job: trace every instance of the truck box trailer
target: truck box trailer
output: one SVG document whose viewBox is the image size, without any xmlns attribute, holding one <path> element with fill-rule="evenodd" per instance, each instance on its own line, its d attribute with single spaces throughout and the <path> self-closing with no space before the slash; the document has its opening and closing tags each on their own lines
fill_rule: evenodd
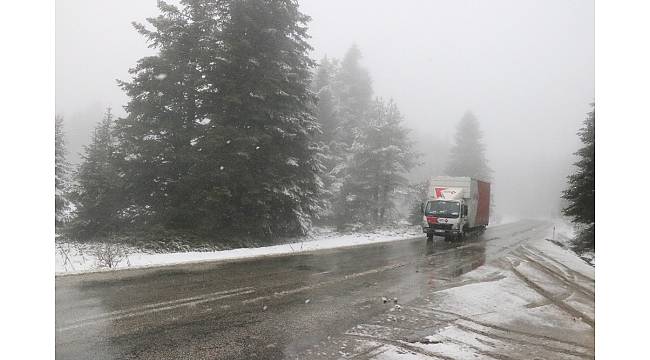
<svg viewBox="0 0 650 360">
<path fill-rule="evenodd" d="M 423 213 L 423 219 L 422 228 L 428 239 L 432 239 L 434 235 L 444 236 L 446 240 L 458 237 L 463 237 L 466 233 L 478 230 L 484 230 L 489 222 L 490 200 L 490 183 L 468 177 L 457 177 L 439 176 L 431 179 L 427 193 L 427 198 L 422 207 Z"/>
</svg>

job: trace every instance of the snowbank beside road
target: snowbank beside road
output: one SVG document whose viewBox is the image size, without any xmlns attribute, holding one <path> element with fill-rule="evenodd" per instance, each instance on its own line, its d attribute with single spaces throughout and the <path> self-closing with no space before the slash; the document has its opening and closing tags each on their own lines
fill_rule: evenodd
<svg viewBox="0 0 650 360">
<path fill-rule="evenodd" d="M 260 256 L 276 255 L 305 252 L 310 251 L 406 239 L 422 236 L 420 226 L 411 226 L 388 230 L 382 230 L 374 232 L 342 233 L 324 229 L 318 229 L 311 235 L 295 242 L 278 245 L 254 248 L 243 248 L 219 251 L 198 251 L 167 253 L 149 253 L 130 246 L 121 245 L 107 246 L 100 244 L 81 244 L 58 242 L 56 248 L 56 274 L 79 273 L 112 269 L 135 268 L 203 261 L 224 260 L 248 258 Z"/>
<path fill-rule="evenodd" d="M 518 359 L 530 358 L 559 359 L 581 359 L 594 357 L 595 339 L 594 269 L 569 250 L 544 239 L 536 239 L 516 248 L 506 255 L 454 279 L 431 279 L 440 285 L 431 289 L 427 295 L 393 309 L 349 330 L 342 336 L 334 339 L 331 346 L 335 349 L 344 348 L 349 357 L 363 354 L 366 359 Z M 320 346 L 319 351 L 328 351 L 329 347 Z"/>
</svg>

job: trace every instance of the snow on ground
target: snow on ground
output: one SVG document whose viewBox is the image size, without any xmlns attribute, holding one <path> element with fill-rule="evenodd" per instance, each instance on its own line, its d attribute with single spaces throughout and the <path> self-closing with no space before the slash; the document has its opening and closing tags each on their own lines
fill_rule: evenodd
<svg viewBox="0 0 650 360">
<path fill-rule="evenodd" d="M 480 268 L 467 274 L 463 278 L 477 281 L 467 285 L 455 287 L 439 292 L 437 297 L 430 299 L 428 306 L 433 311 L 442 310 L 457 317 L 454 321 L 433 334 L 433 341 L 417 345 L 428 352 L 460 358 L 484 357 L 491 358 L 507 357 L 512 358 L 522 358 L 534 354 L 540 358 L 576 358 L 593 357 L 594 341 L 594 269 L 573 253 L 548 241 L 540 240 L 531 245 L 526 245 L 500 261 Z M 502 277 L 496 281 L 484 281 L 480 279 L 492 279 L 495 272 Z"/>
<path fill-rule="evenodd" d="M 423 236 L 419 226 L 402 226 L 395 229 L 370 232 L 340 233 L 328 229 L 318 228 L 310 235 L 291 243 L 271 246 L 252 248 L 243 248 L 219 251 L 198 251 L 167 253 L 149 253 L 128 245 L 116 245 L 110 246 L 99 244 L 85 244 L 57 242 L 56 249 L 56 275 L 65 274 L 128 268 L 135 268 L 203 261 L 226 260 L 295 253 L 334 248 L 384 242 Z"/>
<path fill-rule="evenodd" d="M 577 233 L 575 226 L 568 220 L 564 218 L 553 219 L 554 227 L 554 232 L 548 237 L 559 245 L 567 249 L 571 247 L 571 241 L 576 237 Z M 587 262 L 593 266 L 595 266 L 595 253 L 592 251 L 588 251 L 577 255 L 583 260 Z"/>
<path fill-rule="evenodd" d="M 562 238 L 571 239 L 576 235 L 574 226 L 567 220 L 562 218 L 553 220 L 554 224 L 556 233 L 556 238 L 558 237 Z"/>
<path fill-rule="evenodd" d="M 595 286 L 594 269 L 573 252 L 545 239 L 537 239 L 518 247 L 503 257 L 475 269 L 431 291 L 428 295 L 401 306 L 398 311 L 380 315 L 365 324 L 359 324 L 345 334 L 352 342 L 342 339 L 338 341 L 347 345 L 348 358 L 363 354 L 366 359 L 579 359 L 594 358 L 594 337 L 595 315 L 594 292 Z"/>
</svg>

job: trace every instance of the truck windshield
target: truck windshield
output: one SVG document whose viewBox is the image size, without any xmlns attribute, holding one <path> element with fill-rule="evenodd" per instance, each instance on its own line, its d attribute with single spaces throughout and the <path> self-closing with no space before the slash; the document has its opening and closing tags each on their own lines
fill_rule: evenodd
<svg viewBox="0 0 650 360">
<path fill-rule="evenodd" d="M 451 201 L 436 201 L 428 201 L 425 211 L 425 215 L 428 215 L 445 218 L 455 218 L 459 217 L 460 210 L 460 206 L 459 202 Z"/>
</svg>

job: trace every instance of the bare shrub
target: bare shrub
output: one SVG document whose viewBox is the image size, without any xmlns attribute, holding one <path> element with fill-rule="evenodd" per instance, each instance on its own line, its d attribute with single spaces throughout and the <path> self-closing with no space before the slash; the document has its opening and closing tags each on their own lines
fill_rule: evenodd
<svg viewBox="0 0 650 360">
<path fill-rule="evenodd" d="M 119 244 L 111 243 L 100 244 L 94 251 L 94 255 L 96 258 L 97 266 L 100 268 L 115 268 L 121 263 L 126 260 L 128 262 L 127 254 L 124 250 Z"/>
<path fill-rule="evenodd" d="M 56 250 L 63 260 L 63 266 L 67 271 L 67 269 L 69 265 L 72 270 L 72 271 L 76 271 L 73 263 L 69 255 L 71 252 L 70 244 L 66 244 L 57 242 L 55 243 L 56 247 Z"/>
</svg>

